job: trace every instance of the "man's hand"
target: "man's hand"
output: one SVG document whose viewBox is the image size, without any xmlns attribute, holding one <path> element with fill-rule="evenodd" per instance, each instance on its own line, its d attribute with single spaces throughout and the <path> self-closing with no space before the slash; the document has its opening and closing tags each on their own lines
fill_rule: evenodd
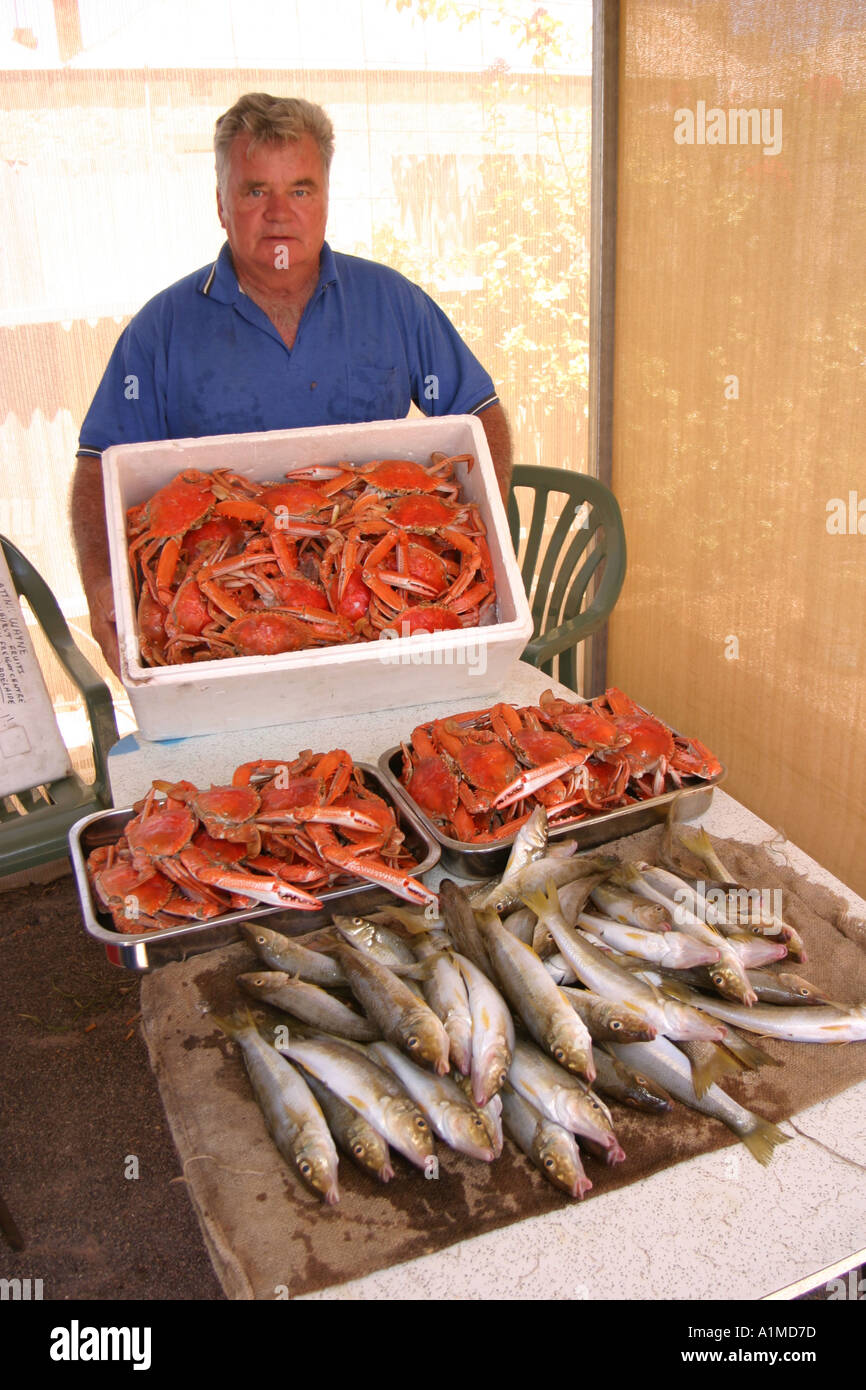
<svg viewBox="0 0 866 1390">
<path fill-rule="evenodd" d="M 108 665 L 119 679 L 120 667 L 106 528 L 100 458 L 79 454 L 73 481 L 70 509 L 74 540 L 82 583 L 88 604 L 92 632 L 102 651 Z"/>
<path fill-rule="evenodd" d="M 116 626 L 112 584 L 109 576 L 93 583 L 86 591 L 89 609 L 91 630 L 101 649 L 107 663 L 116 676 L 120 679 L 119 647 Z"/>
<path fill-rule="evenodd" d="M 512 458 L 510 430 L 505 412 L 500 403 L 496 402 L 481 412 L 478 417 L 484 429 L 498 481 L 503 502 L 507 500 L 511 484 Z"/>
</svg>

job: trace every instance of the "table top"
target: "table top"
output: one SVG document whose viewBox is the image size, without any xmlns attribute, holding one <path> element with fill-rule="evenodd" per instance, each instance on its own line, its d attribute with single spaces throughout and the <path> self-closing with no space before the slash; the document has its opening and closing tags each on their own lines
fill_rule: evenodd
<svg viewBox="0 0 866 1390">
<path fill-rule="evenodd" d="M 847 1269 L 866 1244 L 866 1206 L 861 1158 L 866 1151 L 866 1081 L 794 1117 L 801 1134 L 782 1126 L 794 1139 L 777 1150 L 769 1168 L 761 1168 L 740 1144 L 681 1163 L 623 1189 L 459 1243 L 437 1253 L 307 1296 L 313 1299 L 534 1299 L 725 1300 L 762 1298 L 839 1263 Z M 249 758 L 289 756 L 306 747 L 346 747 L 356 760 L 372 762 L 419 723 L 451 710 L 441 703 L 251 731 L 151 744 L 131 734 L 112 750 L 108 768 L 116 806 L 128 806 L 148 790 L 153 776 L 217 782 Z M 852 913 L 866 920 L 866 903 L 751 812 L 717 788 L 710 807 L 698 821 L 714 835 L 772 846 L 789 866 L 844 897 Z M 546 687 L 571 694 L 531 666 L 519 662 L 499 698 L 532 703 Z"/>
</svg>

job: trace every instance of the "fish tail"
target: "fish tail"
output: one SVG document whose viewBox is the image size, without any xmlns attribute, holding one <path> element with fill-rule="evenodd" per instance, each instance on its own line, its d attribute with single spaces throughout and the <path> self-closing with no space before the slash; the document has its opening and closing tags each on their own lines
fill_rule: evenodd
<svg viewBox="0 0 866 1390">
<path fill-rule="evenodd" d="M 742 1068 L 752 1070 L 757 1069 L 764 1065 L 783 1066 L 781 1062 L 766 1051 L 733 1030 L 729 1028 L 727 1037 L 721 1047 L 733 1055 L 737 1060 Z"/>
<path fill-rule="evenodd" d="M 210 1015 L 219 1028 L 229 1037 L 234 1039 L 251 1029 L 257 1030 L 256 1020 L 249 1006 L 244 1006 L 230 1015 L 222 1015 L 214 1013 Z"/>
<path fill-rule="evenodd" d="M 712 1084 L 731 1074 L 738 1074 L 741 1069 L 738 1059 L 726 1052 L 724 1046 L 718 1044 L 696 1057 L 689 1056 L 692 1073 L 692 1080 L 697 1098 L 705 1094 Z"/>
<path fill-rule="evenodd" d="M 522 895 L 522 899 L 525 904 L 539 919 L 549 911 L 550 905 L 548 899 L 540 889 Z"/>
<path fill-rule="evenodd" d="M 755 1117 L 755 1124 L 747 1131 L 740 1136 L 743 1142 L 756 1160 L 764 1166 L 769 1165 L 776 1147 L 781 1144 L 788 1141 L 791 1136 L 787 1135 L 776 1125 Z"/>
</svg>

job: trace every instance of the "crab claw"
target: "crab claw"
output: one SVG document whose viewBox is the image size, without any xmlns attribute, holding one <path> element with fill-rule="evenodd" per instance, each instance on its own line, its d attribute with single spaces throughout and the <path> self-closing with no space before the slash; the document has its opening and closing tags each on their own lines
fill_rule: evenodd
<svg viewBox="0 0 866 1390">
<path fill-rule="evenodd" d="M 558 778 L 565 775 L 583 763 L 588 755 L 585 749 L 573 758 L 564 758 L 536 767 L 527 769 L 513 781 L 493 800 L 492 805 L 495 810 L 503 809 L 532 794 Z"/>
</svg>

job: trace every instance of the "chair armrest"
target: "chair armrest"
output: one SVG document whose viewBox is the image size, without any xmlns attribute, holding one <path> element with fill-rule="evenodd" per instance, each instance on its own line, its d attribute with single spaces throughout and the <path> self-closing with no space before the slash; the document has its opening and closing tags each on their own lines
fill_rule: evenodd
<svg viewBox="0 0 866 1390">
<path fill-rule="evenodd" d="M 606 609 L 594 612 L 590 609 L 529 642 L 521 655 L 521 659 L 535 666 L 540 667 L 555 656 L 584 640 L 602 627 L 607 620 L 609 615 Z"/>
</svg>

